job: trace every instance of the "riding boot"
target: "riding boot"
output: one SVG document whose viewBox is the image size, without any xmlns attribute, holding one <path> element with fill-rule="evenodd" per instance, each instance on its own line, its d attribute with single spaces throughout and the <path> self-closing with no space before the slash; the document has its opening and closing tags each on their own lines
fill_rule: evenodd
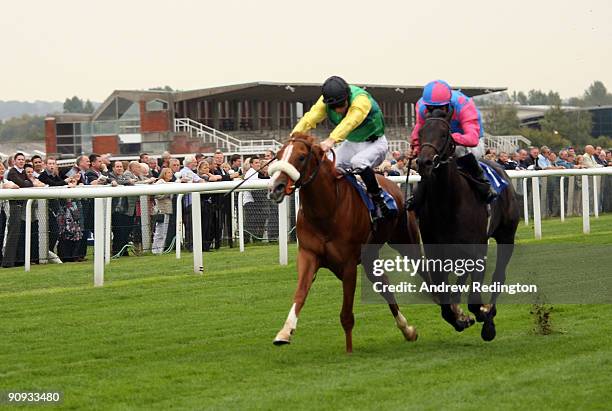
<svg viewBox="0 0 612 411">
<path fill-rule="evenodd" d="M 361 177 L 366 186 L 367 190 L 371 197 L 375 205 L 378 209 L 383 218 L 390 218 L 394 213 L 390 210 L 385 202 L 382 191 L 378 183 L 374 171 L 369 167 L 360 172 Z"/>
<path fill-rule="evenodd" d="M 498 195 L 497 193 L 491 185 L 488 179 L 484 176 L 484 172 L 473 154 L 470 153 L 462 157 L 457 158 L 457 165 L 463 170 L 467 172 L 470 176 L 478 194 L 482 201 L 489 203 L 493 201 Z"/>
<path fill-rule="evenodd" d="M 424 187 L 420 184 L 417 184 L 411 196 L 407 199 L 406 203 L 406 207 L 408 211 L 414 211 L 418 217 L 422 204 L 424 195 L 423 194 Z"/>
</svg>

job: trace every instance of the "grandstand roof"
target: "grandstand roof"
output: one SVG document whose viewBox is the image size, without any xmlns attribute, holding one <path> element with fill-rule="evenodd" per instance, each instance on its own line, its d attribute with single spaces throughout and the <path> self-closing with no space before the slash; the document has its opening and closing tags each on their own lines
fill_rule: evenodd
<svg viewBox="0 0 612 411">
<path fill-rule="evenodd" d="M 247 83 L 176 92 L 174 94 L 175 101 L 179 101 L 211 97 L 222 99 L 245 99 L 278 100 L 282 97 L 282 101 L 305 101 L 318 99 L 321 93 L 321 83 L 254 82 Z M 416 102 L 421 97 L 423 86 L 356 84 L 366 89 L 377 98 L 387 101 L 409 101 Z M 455 87 L 470 97 L 485 94 L 507 90 L 502 87 Z"/>
</svg>

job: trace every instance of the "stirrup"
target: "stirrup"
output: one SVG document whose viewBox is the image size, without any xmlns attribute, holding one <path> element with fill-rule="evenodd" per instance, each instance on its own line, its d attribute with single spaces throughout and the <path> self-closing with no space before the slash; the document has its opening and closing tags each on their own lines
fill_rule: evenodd
<svg viewBox="0 0 612 411">
<path fill-rule="evenodd" d="M 409 211 L 415 211 L 416 207 L 415 195 L 412 195 L 406 200 L 405 205 L 405 209 Z"/>
<path fill-rule="evenodd" d="M 489 186 L 489 190 L 487 194 L 486 203 L 489 204 L 490 204 L 499 197 L 499 194 L 494 190 L 492 186 Z"/>
<path fill-rule="evenodd" d="M 373 202 L 376 207 L 377 215 L 378 218 L 392 218 L 392 211 L 388 207 L 383 196 L 382 191 L 379 194 L 371 196 Z"/>
</svg>

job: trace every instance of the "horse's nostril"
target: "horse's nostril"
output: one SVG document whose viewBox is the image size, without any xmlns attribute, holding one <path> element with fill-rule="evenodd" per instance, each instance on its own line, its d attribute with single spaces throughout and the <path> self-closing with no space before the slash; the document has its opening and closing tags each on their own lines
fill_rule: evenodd
<svg viewBox="0 0 612 411">
<path fill-rule="evenodd" d="M 424 163 L 425 166 L 429 166 L 433 165 L 433 161 L 431 159 L 427 159 Z"/>
<path fill-rule="evenodd" d="M 286 185 L 282 183 L 281 183 L 277 185 L 274 190 L 277 193 L 284 192 Z"/>
</svg>

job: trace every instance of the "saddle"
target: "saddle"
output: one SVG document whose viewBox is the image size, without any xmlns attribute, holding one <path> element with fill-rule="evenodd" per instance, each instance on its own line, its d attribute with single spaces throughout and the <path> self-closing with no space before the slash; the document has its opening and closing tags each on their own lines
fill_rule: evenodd
<svg viewBox="0 0 612 411">
<path fill-rule="evenodd" d="M 499 174 L 497 170 L 486 163 L 479 160 L 479 164 L 482 168 L 485 176 L 489 181 L 491 185 L 497 193 L 499 195 L 508 187 L 509 183 Z"/>
<path fill-rule="evenodd" d="M 358 180 L 354 174 L 345 173 L 337 178 L 345 178 L 355 189 L 358 193 L 369 211 L 371 220 L 373 221 L 381 217 L 377 215 L 377 208 L 367 191 L 365 185 L 362 181 Z M 396 202 L 394 198 L 387 192 L 381 188 L 384 200 L 389 210 L 393 211 L 398 212 L 398 207 Z"/>
<path fill-rule="evenodd" d="M 489 189 L 486 186 L 486 180 L 498 195 L 498 196 L 507 188 L 509 184 L 499 173 L 496 169 L 484 162 L 480 161 L 478 163 L 483 173 L 478 177 L 474 176 L 471 172 L 461 167 L 458 168 L 458 172 L 464 177 L 473 189 L 484 194 Z M 492 202 L 496 201 L 493 198 Z"/>
</svg>

